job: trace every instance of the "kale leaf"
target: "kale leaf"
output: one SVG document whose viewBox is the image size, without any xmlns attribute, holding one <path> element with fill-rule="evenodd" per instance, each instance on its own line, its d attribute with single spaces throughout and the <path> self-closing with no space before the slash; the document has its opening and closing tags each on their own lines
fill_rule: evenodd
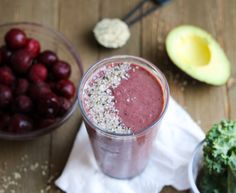
<svg viewBox="0 0 236 193">
<path fill-rule="evenodd" d="M 210 174 L 206 171 L 208 170 L 203 170 L 201 175 L 200 178 L 198 185 L 201 193 L 227 193 L 224 191 L 228 188 L 226 187 L 227 183 L 225 183 L 226 179 L 226 177 L 221 175 Z"/>
<path fill-rule="evenodd" d="M 234 151 L 236 153 L 235 148 L 236 150 L 236 122 L 232 121 L 222 121 L 218 124 L 215 124 L 211 129 L 206 136 L 204 147 L 203 149 L 204 153 L 204 165 L 208 170 L 210 174 L 222 174 L 226 172 L 230 162 L 231 163 L 236 167 L 236 160 L 232 157 L 231 159 L 231 157 Z"/>
<path fill-rule="evenodd" d="M 205 142 L 203 148 L 204 157 L 203 160 L 203 173 L 200 178 L 199 183 L 199 188 L 202 193 L 236 193 L 236 121 L 228 121 L 224 120 L 217 124 L 213 125 L 213 126 L 206 136 Z"/>
</svg>

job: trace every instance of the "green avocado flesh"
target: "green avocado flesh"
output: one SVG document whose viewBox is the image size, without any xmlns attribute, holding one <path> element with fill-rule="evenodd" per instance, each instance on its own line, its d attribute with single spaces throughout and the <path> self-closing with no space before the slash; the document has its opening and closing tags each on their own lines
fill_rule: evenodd
<svg viewBox="0 0 236 193">
<path fill-rule="evenodd" d="M 173 63 L 186 73 L 192 77 L 198 80 L 209 84 L 216 85 L 222 85 L 226 83 L 230 76 L 231 70 L 229 61 L 226 56 L 224 52 L 220 46 L 214 38 L 205 31 L 197 27 L 187 25 L 183 25 L 175 28 L 168 34 L 166 41 L 166 46 L 167 52 L 169 56 Z"/>
</svg>

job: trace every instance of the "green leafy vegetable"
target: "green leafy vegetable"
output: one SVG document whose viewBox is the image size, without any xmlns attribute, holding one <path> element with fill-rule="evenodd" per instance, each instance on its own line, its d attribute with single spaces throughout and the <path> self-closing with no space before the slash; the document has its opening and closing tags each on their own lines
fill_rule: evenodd
<svg viewBox="0 0 236 193">
<path fill-rule="evenodd" d="M 205 171 L 202 171 L 202 174 L 200 180 L 198 184 L 199 187 L 201 192 L 204 193 L 225 193 L 225 191 L 227 188 L 225 181 L 226 181 L 225 177 L 220 175 L 217 175 L 209 174 L 206 169 Z"/>
<path fill-rule="evenodd" d="M 224 120 L 226 121 L 222 121 L 218 124 L 213 125 L 213 126 L 206 136 L 205 143 L 203 149 L 204 154 L 203 167 L 204 172 L 199 184 L 202 193 L 236 193 L 236 121 L 228 121 Z"/>
<path fill-rule="evenodd" d="M 234 148 L 231 153 L 231 155 L 229 159 L 228 175 L 228 187 L 227 185 L 228 189 L 228 193 L 236 193 L 236 148 Z"/>
</svg>

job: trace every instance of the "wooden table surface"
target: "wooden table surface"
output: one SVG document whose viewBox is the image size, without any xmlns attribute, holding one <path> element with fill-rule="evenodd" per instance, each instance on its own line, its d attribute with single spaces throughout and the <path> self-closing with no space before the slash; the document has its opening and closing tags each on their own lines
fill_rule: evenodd
<svg viewBox="0 0 236 193">
<path fill-rule="evenodd" d="M 108 56 L 119 54 L 128 54 L 141 56 L 149 60 L 155 64 L 164 72 L 168 79 L 171 91 L 171 95 L 189 112 L 197 123 L 206 131 L 210 128 L 213 123 L 218 122 L 223 118 L 236 118 L 236 86 L 235 82 L 236 74 L 236 38 L 235 34 L 236 30 L 236 0 L 175 0 L 169 5 L 147 17 L 142 21 L 133 26 L 131 30 L 132 36 L 127 45 L 121 49 L 115 50 L 109 50 L 99 47 L 95 42 L 91 32 L 92 29 L 98 20 L 105 17 L 123 17 L 139 0 L 34 0 L 0 0 L 0 24 L 15 21 L 32 21 L 47 25 L 63 33 L 73 44 L 77 49 L 81 56 L 85 71 L 92 64 L 99 59 Z M 63 169 L 71 149 L 80 121 L 80 114 L 78 110 L 65 125 L 54 132 L 48 135 L 41 137 L 34 141 L 18 142 L 0 141 L 0 193 L 27 193 L 62 192 L 52 185 L 55 178 L 61 173 Z M 187 76 L 175 67 L 167 57 L 164 44 L 167 33 L 174 27 L 182 24 L 191 24 L 199 26 L 211 33 L 219 42 L 224 49 L 232 65 L 232 77 L 227 85 L 216 87 L 197 82 Z M 169 186 L 162 191 L 166 193 L 178 192 Z"/>
</svg>

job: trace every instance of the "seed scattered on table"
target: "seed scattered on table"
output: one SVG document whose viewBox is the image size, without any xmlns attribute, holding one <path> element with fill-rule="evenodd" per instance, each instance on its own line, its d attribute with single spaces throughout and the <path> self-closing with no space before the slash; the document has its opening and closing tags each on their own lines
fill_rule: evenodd
<svg viewBox="0 0 236 193">
<path fill-rule="evenodd" d="M 15 179 L 17 179 L 15 180 L 21 179 L 21 174 L 17 172 L 15 172 L 13 174 Z"/>
<path fill-rule="evenodd" d="M 39 163 L 37 162 L 31 165 L 30 166 L 31 171 L 35 171 L 39 166 Z"/>
<path fill-rule="evenodd" d="M 201 120 L 197 120 L 197 124 L 200 125 L 202 124 L 202 121 Z"/>
<path fill-rule="evenodd" d="M 47 178 L 49 169 L 53 167 L 53 164 L 49 164 L 47 160 L 43 163 L 36 162 L 34 163 L 30 163 L 30 161 L 29 156 L 26 154 L 19 158 L 20 162 L 18 164 L 15 168 L 9 168 L 7 162 L 5 162 L 0 164 L 0 193 L 15 193 L 23 190 L 21 183 L 20 185 L 21 180 L 30 175 L 41 175 L 42 177 Z M 48 192 L 52 189 L 52 185 L 53 181 L 57 178 L 58 172 L 54 173 L 54 174 L 50 176 L 48 180 L 46 179 L 45 180 L 45 186 L 40 188 L 41 189 L 40 193 L 42 192 L 44 193 Z"/>
</svg>

